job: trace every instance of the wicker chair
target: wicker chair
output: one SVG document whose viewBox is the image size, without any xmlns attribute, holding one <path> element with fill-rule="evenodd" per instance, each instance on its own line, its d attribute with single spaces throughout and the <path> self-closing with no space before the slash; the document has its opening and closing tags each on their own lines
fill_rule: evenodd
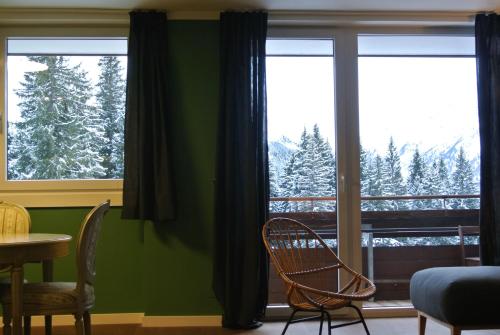
<svg viewBox="0 0 500 335">
<path fill-rule="evenodd" d="M 110 204 L 109 200 L 91 209 L 85 218 L 80 228 L 76 251 L 77 282 L 51 282 L 29 283 L 24 285 L 23 312 L 25 319 L 35 315 L 50 315 L 73 314 L 75 318 L 75 324 L 78 335 L 91 335 L 91 327 L 89 310 L 93 307 L 95 301 L 94 290 L 96 245 L 103 218 L 109 209 Z M 0 297 L 3 309 L 4 335 L 10 335 L 11 309 L 11 297 L 10 288 L 8 287 L 0 292 Z M 29 334 L 29 327 L 25 330 L 25 334 Z"/>
<path fill-rule="evenodd" d="M 288 218 L 275 218 L 270 220 L 264 225 L 262 232 L 265 245 L 278 274 L 284 280 L 287 290 L 287 301 L 293 311 L 282 333 L 284 335 L 290 324 L 302 321 L 320 319 L 320 325 L 319 333 L 322 333 L 324 318 L 328 320 L 328 334 L 331 334 L 331 329 L 354 324 L 362 323 L 367 334 L 369 335 L 369 331 L 359 308 L 351 302 L 366 300 L 375 294 L 376 288 L 371 281 L 347 267 L 321 237 L 302 223 Z M 342 308 L 349 307 L 355 309 L 360 319 L 333 326 L 331 324 L 331 317 L 328 311 Z M 294 319 L 295 314 L 300 311 L 320 313 L 316 316 Z M 336 279 L 341 275 L 349 281 L 339 290 Z"/>
</svg>

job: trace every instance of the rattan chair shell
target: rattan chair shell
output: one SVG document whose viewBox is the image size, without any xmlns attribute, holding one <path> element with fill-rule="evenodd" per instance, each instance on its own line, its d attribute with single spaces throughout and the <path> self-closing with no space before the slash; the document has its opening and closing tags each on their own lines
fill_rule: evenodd
<svg viewBox="0 0 500 335">
<path fill-rule="evenodd" d="M 30 283 L 24 285 L 23 308 L 23 314 L 26 319 L 34 315 L 50 315 L 71 314 L 75 315 L 75 327 L 78 335 L 91 335 L 90 315 L 89 310 L 94 306 L 95 299 L 93 286 L 96 274 L 95 270 L 96 248 L 97 241 L 103 219 L 110 206 L 109 200 L 92 209 L 86 216 L 81 225 L 76 250 L 77 282 L 68 283 L 62 282 L 52 282 Z M 11 307 L 11 297 L 10 288 L 0 292 L 0 297 L 3 309 L 4 329 L 4 335 L 10 335 Z M 25 334 L 29 334 L 29 329 L 25 330 Z"/>
<path fill-rule="evenodd" d="M 340 260 L 330 246 L 320 236 L 307 226 L 295 220 L 287 218 L 275 218 L 268 221 L 264 226 L 262 232 L 263 240 L 272 262 L 278 274 L 285 284 L 287 293 L 287 301 L 293 312 L 283 332 L 285 333 L 290 323 L 316 318 L 321 320 L 320 333 L 322 328 L 323 319 L 327 318 L 329 325 L 329 333 L 339 325 L 331 327 L 330 314 L 326 311 L 347 307 L 354 308 L 361 319 L 353 323 L 364 323 L 365 331 L 369 333 L 360 310 L 351 302 L 368 300 L 376 293 L 376 287 L 372 282 L 362 275 L 351 269 Z M 321 316 L 296 320 L 292 320 L 294 314 L 299 311 L 319 312 Z M 336 278 L 341 278 L 347 278 L 347 283 L 339 289 Z"/>
</svg>

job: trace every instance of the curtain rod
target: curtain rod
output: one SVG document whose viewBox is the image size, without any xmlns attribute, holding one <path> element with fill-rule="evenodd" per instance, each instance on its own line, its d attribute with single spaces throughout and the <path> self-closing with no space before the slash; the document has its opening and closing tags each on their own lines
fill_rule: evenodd
<svg viewBox="0 0 500 335">
<path fill-rule="evenodd" d="M 350 26 L 357 25 L 401 25 L 412 24 L 423 25 L 468 26 L 473 25 L 476 12 L 456 12 L 394 11 L 274 11 L 269 12 L 269 24 L 274 26 L 289 25 L 325 26 L 330 25 Z M 29 9 L 14 8 L 10 9 L 0 9 L 0 25 L 47 25 L 51 24 L 62 25 L 128 25 L 129 21 L 128 10 L 121 9 Z M 218 20 L 220 11 L 167 11 L 167 15 L 170 20 Z"/>
</svg>

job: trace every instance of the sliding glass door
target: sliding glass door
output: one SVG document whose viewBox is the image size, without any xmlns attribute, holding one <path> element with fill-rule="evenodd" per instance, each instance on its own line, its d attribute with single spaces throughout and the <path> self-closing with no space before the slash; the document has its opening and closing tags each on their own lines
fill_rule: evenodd
<svg viewBox="0 0 500 335">
<path fill-rule="evenodd" d="M 271 208 L 270 216 L 291 217 L 309 225 L 328 241 L 346 264 L 375 281 L 379 293 L 363 307 L 409 306 L 408 285 L 413 272 L 427 267 L 460 265 L 461 258 L 457 229 L 458 225 L 478 225 L 479 151 L 474 48 L 473 36 L 442 34 L 375 34 L 379 29 L 357 29 L 321 30 L 321 38 L 275 38 L 267 40 L 267 75 Z M 270 279 L 270 305 L 287 304 L 280 279 L 273 272 Z M 477 239 L 466 240 L 467 252 L 477 252 Z M 342 283 L 344 278 L 332 278 L 337 283 Z"/>
</svg>

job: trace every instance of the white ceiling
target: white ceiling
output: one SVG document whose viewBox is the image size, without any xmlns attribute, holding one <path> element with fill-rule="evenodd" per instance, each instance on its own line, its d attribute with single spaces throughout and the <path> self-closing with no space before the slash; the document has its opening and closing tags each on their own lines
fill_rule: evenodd
<svg viewBox="0 0 500 335">
<path fill-rule="evenodd" d="M 500 11 L 500 0 L 0 0 L 0 7 L 7 8 L 38 8 L 113 9 L 134 9 L 138 8 L 149 9 L 162 9 L 172 11 L 216 11 L 232 9 L 238 10 L 264 9 L 277 11 L 286 10 L 309 11 L 455 11 L 475 12 L 480 11 Z"/>
</svg>

